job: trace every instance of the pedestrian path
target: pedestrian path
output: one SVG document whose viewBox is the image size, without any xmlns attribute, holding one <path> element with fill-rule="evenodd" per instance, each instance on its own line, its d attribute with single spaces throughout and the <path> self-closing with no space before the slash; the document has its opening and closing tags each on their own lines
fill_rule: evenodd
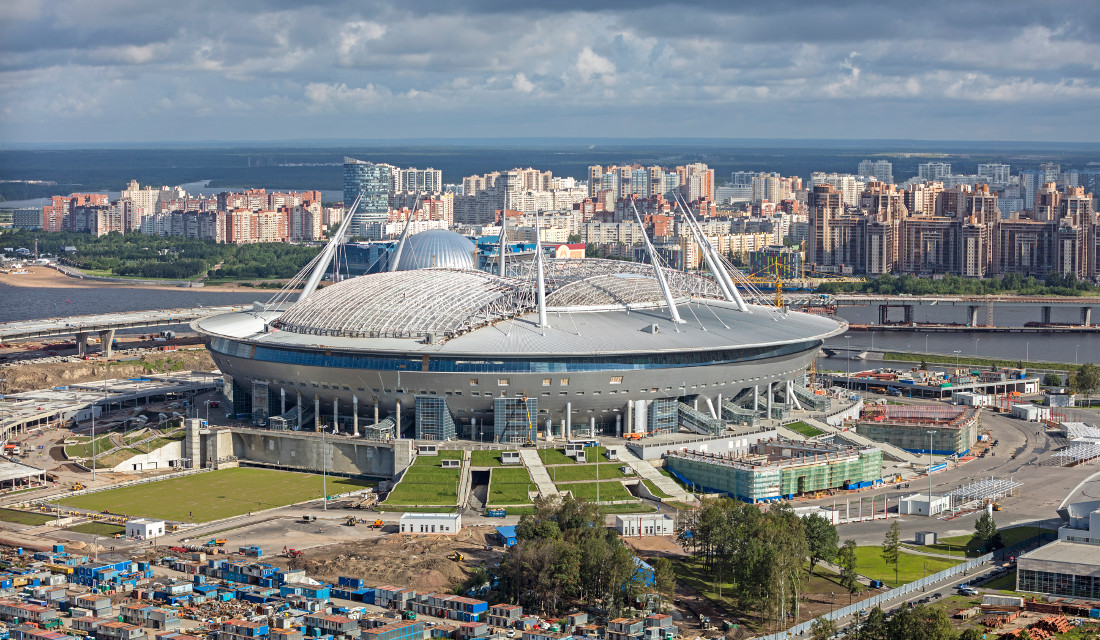
<svg viewBox="0 0 1100 640">
<path fill-rule="evenodd" d="M 885 457 L 896 461 L 914 464 L 925 464 L 920 457 L 896 446 L 888 443 L 875 441 L 859 434 L 853 430 L 842 430 L 817 420 L 807 418 L 802 420 L 818 429 L 835 435 L 836 437 L 856 445 L 874 447 L 880 449 Z"/>
<path fill-rule="evenodd" d="M 528 470 L 541 496 L 546 497 L 557 495 L 559 492 L 553 482 L 547 470 L 538 454 L 537 449 L 524 447 L 519 450 L 521 459 L 524 465 Z"/>
<path fill-rule="evenodd" d="M 691 496 L 686 492 L 674 481 L 661 473 L 649 463 L 639 458 L 627 447 L 617 447 L 618 458 L 632 468 L 638 476 L 649 481 L 661 491 L 675 500 L 682 501 L 690 500 Z"/>
</svg>

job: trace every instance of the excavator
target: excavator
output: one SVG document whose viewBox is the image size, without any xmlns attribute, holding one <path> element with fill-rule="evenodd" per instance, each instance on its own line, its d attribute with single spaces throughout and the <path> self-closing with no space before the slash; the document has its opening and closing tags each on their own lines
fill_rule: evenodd
<svg viewBox="0 0 1100 640">
<path fill-rule="evenodd" d="M 353 527 L 357 525 L 357 520 L 354 516 L 350 516 L 346 519 L 345 524 L 346 526 Z"/>
<path fill-rule="evenodd" d="M 447 557 L 449 559 L 458 562 L 464 562 L 464 556 L 461 552 L 455 551 Z"/>
</svg>

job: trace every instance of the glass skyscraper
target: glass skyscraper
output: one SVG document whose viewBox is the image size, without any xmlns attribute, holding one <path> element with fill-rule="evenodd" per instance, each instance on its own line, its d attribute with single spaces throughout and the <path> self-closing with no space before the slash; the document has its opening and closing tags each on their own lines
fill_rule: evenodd
<svg viewBox="0 0 1100 640">
<path fill-rule="evenodd" d="M 357 197 L 362 193 L 362 198 L 352 220 L 350 233 L 362 235 L 365 224 L 386 219 L 386 214 L 389 209 L 389 201 L 392 169 L 390 165 L 372 163 L 345 157 L 344 162 L 344 204 L 349 210 Z"/>
</svg>

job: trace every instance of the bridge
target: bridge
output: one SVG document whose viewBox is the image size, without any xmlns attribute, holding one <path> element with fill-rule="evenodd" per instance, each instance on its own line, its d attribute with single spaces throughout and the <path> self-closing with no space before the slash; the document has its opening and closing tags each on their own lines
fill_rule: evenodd
<svg viewBox="0 0 1100 640">
<path fill-rule="evenodd" d="M 89 335 L 98 332 L 105 355 L 110 356 L 111 344 L 116 330 L 179 325 L 208 316 L 242 310 L 243 306 L 222 306 L 184 309 L 154 310 L 69 317 L 12 322 L 0 324 L 0 342 L 46 337 L 76 335 L 78 354 L 82 356 L 86 354 Z"/>
<path fill-rule="evenodd" d="M 972 327 L 984 326 L 993 327 L 993 310 L 995 306 L 1009 307 L 1036 306 L 1040 308 L 1040 323 L 1050 324 L 1053 307 L 1080 309 L 1080 325 L 1084 327 L 1091 326 L 1091 312 L 1093 307 L 1100 308 L 1100 297 L 1042 296 L 1021 296 L 999 295 L 986 296 L 914 295 L 837 294 L 823 298 L 817 295 L 817 301 L 826 300 L 830 304 L 838 306 L 862 306 L 879 305 L 879 325 L 890 325 L 889 314 L 891 309 L 900 309 L 903 315 L 900 323 L 910 325 L 914 324 L 914 308 L 919 305 L 966 306 L 968 310 L 968 325 Z M 812 296 L 798 296 L 798 301 L 811 305 L 816 299 Z M 985 312 L 984 324 L 979 322 L 979 312 L 983 308 Z"/>
</svg>

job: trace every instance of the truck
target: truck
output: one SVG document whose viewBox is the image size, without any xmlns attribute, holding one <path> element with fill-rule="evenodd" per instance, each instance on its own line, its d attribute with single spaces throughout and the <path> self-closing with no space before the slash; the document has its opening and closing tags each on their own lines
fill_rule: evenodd
<svg viewBox="0 0 1100 640">
<path fill-rule="evenodd" d="M 870 392 L 878 394 L 884 394 L 886 393 L 886 389 L 884 387 L 878 386 L 873 386 L 868 389 Z"/>
<path fill-rule="evenodd" d="M 888 387 L 886 390 L 887 395 L 892 396 L 899 397 L 902 395 L 901 390 L 895 387 Z"/>
<path fill-rule="evenodd" d="M 500 508 L 495 508 L 493 509 L 489 509 L 485 511 L 485 517 L 499 517 L 504 518 L 507 514 L 506 509 Z"/>
<path fill-rule="evenodd" d="M 401 611 L 402 619 L 411 621 L 415 621 L 417 618 L 417 613 L 413 611 L 407 610 Z"/>
</svg>

